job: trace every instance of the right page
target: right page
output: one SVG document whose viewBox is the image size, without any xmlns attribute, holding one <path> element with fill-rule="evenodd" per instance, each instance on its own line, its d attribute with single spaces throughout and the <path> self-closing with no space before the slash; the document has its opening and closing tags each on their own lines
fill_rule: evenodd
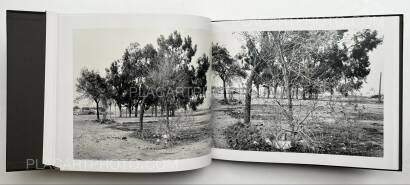
<svg viewBox="0 0 410 185">
<path fill-rule="evenodd" d="M 378 169 L 401 170 L 402 54 L 402 15 L 387 15 L 383 16 L 365 16 L 253 20 L 213 21 L 213 40 L 212 51 L 213 85 L 212 89 L 213 97 L 213 135 L 214 141 L 213 158 L 218 159 L 240 161 L 326 165 Z"/>
</svg>

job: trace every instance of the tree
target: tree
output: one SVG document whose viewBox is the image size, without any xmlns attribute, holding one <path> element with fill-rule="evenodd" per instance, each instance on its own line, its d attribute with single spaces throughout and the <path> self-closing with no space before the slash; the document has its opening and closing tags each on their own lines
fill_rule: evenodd
<svg viewBox="0 0 410 185">
<path fill-rule="evenodd" d="M 176 109 L 180 107 L 186 109 L 189 104 L 194 110 L 198 104 L 194 102 L 197 101 L 192 99 L 195 94 L 196 89 L 198 89 L 196 82 L 197 81 L 195 68 L 192 64 L 192 59 L 195 55 L 197 50 L 197 45 L 192 43 L 192 39 L 189 35 L 186 37 L 182 37 L 181 34 L 174 30 L 166 39 L 162 34 L 157 40 L 158 50 L 158 59 L 162 66 L 164 62 L 171 63 L 169 67 L 175 66 L 173 70 L 180 73 L 187 78 L 186 84 L 183 89 L 183 93 L 178 93 L 174 104 L 167 108 L 171 110 L 171 116 L 173 116 Z"/>
<path fill-rule="evenodd" d="M 322 52 L 317 52 L 312 54 L 312 58 L 316 65 L 315 71 L 312 78 L 316 78 L 321 80 L 326 83 L 326 89 L 332 96 L 334 93 L 334 89 L 339 85 L 341 80 L 343 76 L 344 65 L 348 60 L 347 52 L 347 48 L 345 45 L 339 46 L 338 43 L 335 43 L 327 49 Z M 307 88 L 312 88 L 311 86 Z M 309 67 L 312 68 L 314 67 Z"/>
<path fill-rule="evenodd" d="M 378 31 L 373 31 L 369 29 L 365 29 L 358 32 L 353 35 L 352 39 L 352 43 L 348 49 L 348 60 L 344 63 L 343 70 L 343 74 L 345 79 L 343 84 L 340 86 L 339 91 L 347 96 L 349 92 L 360 89 L 367 76 L 370 72 L 370 65 L 368 53 L 374 50 L 379 45 L 383 42 L 383 38 L 378 37 Z"/>
<path fill-rule="evenodd" d="M 146 93 L 146 85 L 144 83 L 148 77 L 150 70 L 156 69 L 158 65 L 158 54 L 156 50 L 153 46 L 152 44 L 146 44 L 142 50 L 142 59 L 144 60 L 139 61 L 137 69 L 138 69 L 139 75 L 136 77 L 138 78 L 139 90 L 142 93 Z M 137 112 L 138 102 L 141 102 L 140 107 L 140 131 L 144 130 L 143 129 L 143 119 L 145 111 L 149 106 L 154 105 L 156 111 L 157 102 L 158 100 L 156 96 L 152 95 L 148 96 L 144 96 L 137 99 L 137 102 L 135 110 L 135 114 L 137 115 Z"/>
<path fill-rule="evenodd" d="M 297 120 L 295 119 L 293 107 L 293 92 L 297 92 L 302 80 L 306 86 L 319 87 L 323 86 L 318 79 L 313 78 L 315 73 L 315 61 L 312 60 L 311 54 L 322 50 L 327 50 L 329 44 L 336 40 L 334 31 L 264 31 L 260 32 L 246 32 L 241 34 L 245 41 L 243 46 L 244 50 L 243 54 L 245 61 L 250 68 L 250 74 L 247 80 L 245 101 L 244 114 L 244 122 L 250 124 L 250 119 L 252 84 L 258 85 L 264 83 L 264 79 L 273 79 L 280 79 L 282 85 L 286 95 L 287 105 L 282 105 L 279 101 L 275 100 L 282 109 L 290 128 L 289 132 L 292 134 L 291 141 L 296 142 L 296 135 L 299 130 L 300 123 L 306 119 Z"/>
<path fill-rule="evenodd" d="M 270 50 L 274 50 L 276 54 L 275 57 L 280 71 L 282 75 L 284 86 L 286 90 L 287 107 L 284 109 L 284 113 L 291 128 L 292 142 L 295 142 L 296 136 L 300 122 L 295 120 L 294 118 L 292 89 L 302 80 L 309 86 L 318 87 L 322 86 L 322 82 L 315 78 L 314 77 L 314 73 L 315 61 L 312 60 L 311 54 L 326 50 L 329 48 L 329 43 L 336 41 L 335 37 L 337 34 L 333 31 L 275 31 L 266 33 L 270 36 L 264 38 L 268 39 L 269 46 Z M 279 106 L 281 106 L 278 101 Z"/>
<path fill-rule="evenodd" d="M 158 49 L 156 51 L 155 58 L 149 68 L 149 72 L 145 82 L 145 88 L 147 92 L 150 92 L 145 101 L 150 103 L 146 105 L 161 105 L 161 111 L 165 109 L 167 125 L 169 129 L 169 117 L 174 115 L 175 110 L 182 107 L 186 110 L 189 105 L 192 110 L 196 110 L 197 106 L 203 102 L 207 84 L 206 75 L 210 65 L 206 54 L 198 58 L 196 68 L 191 62 L 197 51 L 197 46 L 193 44 L 192 40 L 190 36 L 182 37 L 180 33 L 174 31 L 167 37 L 161 35 L 157 40 Z"/>
<path fill-rule="evenodd" d="M 117 60 L 112 63 L 111 64 L 109 68 L 106 68 L 106 75 L 107 83 L 110 89 L 111 89 L 109 95 L 107 96 L 111 96 L 111 99 L 114 99 L 119 109 L 120 117 L 122 117 L 122 105 L 124 101 L 124 95 L 127 87 L 125 83 L 124 79 L 121 73 L 121 60 Z"/>
<path fill-rule="evenodd" d="M 127 107 L 128 111 L 128 116 L 131 117 L 134 101 L 136 95 L 138 95 L 138 92 L 135 92 L 136 86 L 136 78 L 139 73 L 137 66 L 137 61 L 142 57 L 140 53 L 141 53 L 138 43 L 133 43 L 127 48 L 126 48 L 121 61 L 121 69 L 120 78 L 122 79 L 122 83 L 124 90 L 124 96 L 122 97 Z"/>
<path fill-rule="evenodd" d="M 274 52 L 269 51 L 267 47 L 269 43 L 265 41 L 268 41 L 264 37 L 269 36 L 265 32 L 257 33 L 253 33 L 243 32 L 239 35 L 241 35 L 245 43 L 242 47 L 242 52 L 237 55 L 237 59 L 241 60 L 244 65 L 244 69 L 248 71 L 249 74 L 246 81 L 245 99 L 244 116 L 244 123 L 250 124 L 251 110 L 252 91 L 252 87 L 255 82 L 259 83 L 259 74 L 267 67 L 274 65 Z"/>
<path fill-rule="evenodd" d="M 144 130 L 143 129 L 143 119 L 146 107 L 150 107 L 148 103 L 154 103 L 151 101 L 146 101 L 148 97 L 143 95 L 146 93 L 146 86 L 145 81 L 150 69 L 155 67 L 157 65 L 156 58 L 157 53 L 155 49 L 152 44 L 148 44 L 141 48 L 139 43 L 134 42 L 130 44 L 125 50 L 122 58 L 120 78 L 122 79 L 122 87 L 124 90 L 124 94 L 123 99 L 126 104 L 128 108 L 129 117 L 131 117 L 132 110 L 135 105 L 135 118 L 138 114 L 138 106 L 140 106 L 140 131 Z"/>
<path fill-rule="evenodd" d="M 202 56 L 198 58 L 197 63 L 197 68 L 192 85 L 193 85 L 194 89 L 192 92 L 192 97 L 190 101 L 190 108 L 195 111 L 197 110 L 197 106 L 203 103 L 207 89 L 207 75 L 206 75 L 209 69 L 210 65 L 208 57 L 204 54 Z"/>
<path fill-rule="evenodd" d="M 177 89 L 182 88 L 184 89 L 188 83 L 186 74 L 179 71 L 177 65 L 173 62 L 164 58 L 164 60 L 160 62 L 158 67 L 151 71 L 147 79 L 147 83 L 150 90 L 155 90 L 154 94 L 156 95 L 160 103 L 165 110 L 166 116 L 166 125 L 169 130 L 169 120 L 171 109 L 171 107 L 177 103 L 178 95 L 179 95 L 176 91 Z"/>
<path fill-rule="evenodd" d="M 230 56 L 229 52 L 226 48 L 222 46 L 217 43 L 212 45 L 212 65 L 213 69 L 217 74 L 219 76 L 223 83 L 223 88 L 224 102 L 229 102 L 227 100 L 226 85 L 229 84 L 234 77 L 241 77 L 245 78 L 246 76 L 246 72 L 240 67 L 239 63 Z"/>
<path fill-rule="evenodd" d="M 105 79 L 101 77 L 98 73 L 92 70 L 84 69 L 81 72 L 80 76 L 77 80 L 76 89 L 77 87 L 77 92 L 81 94 L 82 97 L 87 98 L 88 98 L 94 101 L 96 105 L 97 115 L 97 120 L 100 120 L 99 113 L 99 104 L 102 99 L 102 98 L 105 93 L 107 88 L 106 84 Z"/>
<path fill-rule="evenodd" d="M 295 119 L 293 107 L 293 94 L 298 91 L 299 86 L 303 86 L 303 95 L 308 91 L 310 98 L 318 99 L 318 94 L 325 88 L 332 93 L 334 88 L 340 83 L 341 79 L 345 78 L 345 83 L 341 85 L 341 89 L 348 89 L 346 91 L 360 89 L 362 84 L 369 72 L 368 52 L 372 51 L 376 46 L 382 42 L 377 36 L 377 32 L 368 30 L 364 30 L 355 34 L 352 39 L 350 46 L 343 42 L 346 30 L 336 30 L 334 31 L 276 31 L 246 32 L 241 34 L 245 41 L 243 47 L 245 52 L 242 52 L 246 63 L 250 66 L 250 74 L 247 80 L 247 86 L 244 113 L 245 113 L 244 123 L 249 123 L 250 119 L 250 109 L 251 103 L 252 83 L 258 85 L 263 83 L 261 76 L 263 76 L 268 66 L 271 66 L 276 76 L 280 76 L 282 82 L 283 88 L 286 92 L 287 105 L 285 106 L 276 101 L 283 110 L 284 114 L 291 129 L 292 136 L 291 140 L 295 143 L 296 134 L 299 133 L 301 123 L 311 114 L 311 110 L 300 120 Z"/>
</svg>

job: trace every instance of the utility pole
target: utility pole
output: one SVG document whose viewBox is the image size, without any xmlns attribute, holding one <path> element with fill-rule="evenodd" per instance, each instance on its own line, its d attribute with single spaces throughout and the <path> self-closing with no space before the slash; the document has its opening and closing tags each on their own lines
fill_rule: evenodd
<svg viewBox="0 0 410 185">
<path fill-rule="evenodd" d="M 379 85 L 379 87 L 378 100 L 380 104 L 382 102 L 381 97 L 381 90 L 382 76 L 382 72 L 380 72 Z"/>
</svg>

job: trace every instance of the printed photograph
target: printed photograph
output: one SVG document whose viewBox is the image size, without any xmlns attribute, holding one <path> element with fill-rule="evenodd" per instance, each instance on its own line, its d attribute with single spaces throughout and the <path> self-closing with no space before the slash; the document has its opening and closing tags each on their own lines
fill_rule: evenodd
<svg viewBox="0 0 410 185">
<path fill-rule="evenodd" d="M 211 143 L 210 115 L 211 111 L 209 80 L 207 76 L 210 70 L 210 48 L 209 33 L 204 30 L 170 30 L 166 29 L 154 30 L 130 29 L 78 29 L 73 31 L 73 90 L 74 94 L 73 121 L 73 155 L 76 160 L 110 160 L 151 161 L 185 159 L 203 156 L 210 153 Z"/>
<path fill-rule="evenodd" d="M 343 30 L 306 30 L 223 32 L 215 34 L 212 50 L 213 81 L 212 88 L 213 99 L 212 103 L 214 135 L 213 141 L 215 148 L 238 150 L 274 152 L 289 152 L 377 157 L 383 157 L 383 105 L 384 99 L 383 90 L 383 66 L 389 62 L 385 60 L 389 58 L 384 46 L 385 40 L 390 38 L 385 37 L 383 29 L 378 30 L 368 29 L 345 29 Z"/>
</svg>

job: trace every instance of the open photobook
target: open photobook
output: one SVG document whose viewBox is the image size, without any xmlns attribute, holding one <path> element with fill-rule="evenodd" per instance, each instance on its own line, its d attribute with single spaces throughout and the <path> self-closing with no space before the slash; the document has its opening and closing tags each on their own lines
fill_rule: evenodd
<svg viewBox="0 0 410 185">
<path fill-rule="evenodd" d="M 60 14 L 49 12 L 7 11 L 7 97 L 7 171 L 49 168 L 65 171 L 138 172 L 166 172 L 196 169 L 210 165 L 212 159 L 253 162 L 322 165 L 389 170 L 401 170 L 402 109 L 403 15 L 374 15 L 366 16 L 223 20 L 211 20 L 205 17 L 184 15 L 118 14 Z"/>
</svg>

